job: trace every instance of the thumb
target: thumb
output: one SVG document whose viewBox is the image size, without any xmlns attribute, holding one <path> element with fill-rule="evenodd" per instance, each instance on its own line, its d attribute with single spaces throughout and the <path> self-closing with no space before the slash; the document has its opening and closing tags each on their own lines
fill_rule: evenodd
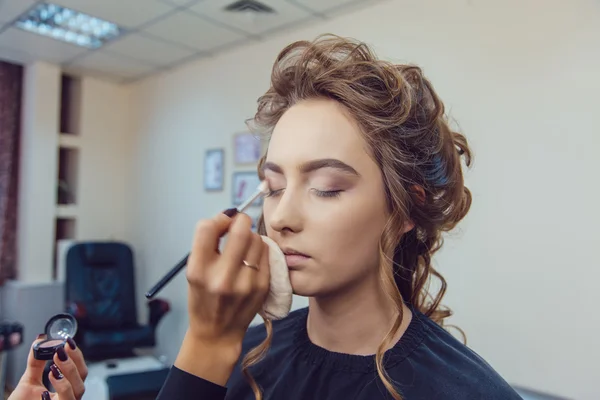
<svg viewBox="0 0 600 400">
<path fill-rule="evenodd" d="M 44 369 L 46 365 L 46 360 L 38 360 L 34 358 L 33 349 L 34 345 L 45 340 L 46 340 L 46 335 L 38 335 L 38 337 L 32 344 L 29 353 L 27 361 L 27 365 L 26 370 L 22 377 L 25 382 L 36 385 L 43 384 L 42 378 L 44 373 Z"/>
<path fill-rule="evenodd" d="M 225 231 L 228 229 L 231 224 L 233 220 L 239 213 L 237 209 L 235 208 L 225 209 L 222 213 L 217 214 L 214 219 L 219 226 L 219 227 Z"/>
</svg>

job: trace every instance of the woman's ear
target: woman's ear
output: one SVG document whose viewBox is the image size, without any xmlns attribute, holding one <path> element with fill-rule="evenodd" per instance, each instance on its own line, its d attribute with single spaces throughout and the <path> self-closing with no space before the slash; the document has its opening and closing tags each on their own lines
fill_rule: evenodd
<svg viewBox="0 0 600 400">
<path fill-rule="evenodd" d="M 403 235 L 412 230 L 412 228 L 413 230 L 415 225 L 412 221 L 408 220 L 404 225 L 402 231 L 402 235 Z"/>
<path fill-rule="evenodd" d="M 411 195 L 415 197 L 419 205 L 422 206 L 425 204 L 426 197 L 424 188 L 421 186 L 416 184 L 411 186 L 409 190 Z"/>
</svg>

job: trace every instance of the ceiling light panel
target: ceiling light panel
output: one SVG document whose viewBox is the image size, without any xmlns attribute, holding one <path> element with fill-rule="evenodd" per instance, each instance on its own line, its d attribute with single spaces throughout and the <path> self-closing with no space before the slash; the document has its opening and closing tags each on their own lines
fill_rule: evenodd
<svg viewBox="0 0 600 400">
<path fill-rule="evenodd" d="M 123 33 L 123 29 L 116 24 L 66 7 L 50 3 L 41 3 L 17 20 L 13 25 L 20 29 L 31 32 L 75 45 L 91 49 L 96 49 L 113 40 L 118 37 Z"/>
</svg>

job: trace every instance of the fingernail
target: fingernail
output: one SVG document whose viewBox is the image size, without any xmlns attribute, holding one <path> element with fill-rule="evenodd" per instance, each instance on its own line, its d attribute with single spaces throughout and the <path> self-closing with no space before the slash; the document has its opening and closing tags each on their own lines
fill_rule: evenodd
<svg viewBox="0 0 600 400">
<path fill-rule="evenodd" d="M 36 340 L 43 339 L 44 339 L 46 338 L 46 334 L 42 333 L 43 334 L 38 334 L 36 338 Z"/>
<path fill-rule="evenodd" d="M 57 349 L 57 354 L 60 361 L 64 362 L 68 360 L 68 356 L 64 347 L 65 346 L 62 346 Z"/>
<path fill-rule="evenodd" d="M 51 400 L 50 395 L 48 391 L 44 391 L 46 392 L 43 392 L 41 396 L 42 400 Z"/>
<path fill-rule="evenodd" d="M 224 214 L 231 218 L 231 217 L 235 216 L 238 212 L 237 208 L 230 208 L 222 212 L 224 213 Z"/>
<path fill-rule="evenodd" d="M 67 338 L 67 342 L 72 350 L 75 350 L 77 347 L 75 342 L 72 338 L 68 337 L 70 338 Z"/>
<path fill-rule="evenodd" d="M 55 379 L 60 380 L 64 378 L 64 376 L 61 371 L 56 364 L 52 364 L 51 367 L 51 371 Z"/>
</svg>

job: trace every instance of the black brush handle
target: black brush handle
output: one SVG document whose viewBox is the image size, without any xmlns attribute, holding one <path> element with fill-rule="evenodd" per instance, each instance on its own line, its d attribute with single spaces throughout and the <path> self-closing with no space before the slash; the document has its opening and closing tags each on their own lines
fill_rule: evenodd
<svg viewBox="0 0 600 400">
<path fill-rule="evenodd" d="M 185 257 L 180 260 L 156 285 L 151 288 L 145 295 L 146 299 L 151 299 L 171 281 L 180 271 L 184 269 L 187 264 L 188 259 L 190 254 L 188 253 Z M 238 212 L 237 208 L 231 208 L 222 212 L 229 217 L 235 216 Z"/>
</svg>

